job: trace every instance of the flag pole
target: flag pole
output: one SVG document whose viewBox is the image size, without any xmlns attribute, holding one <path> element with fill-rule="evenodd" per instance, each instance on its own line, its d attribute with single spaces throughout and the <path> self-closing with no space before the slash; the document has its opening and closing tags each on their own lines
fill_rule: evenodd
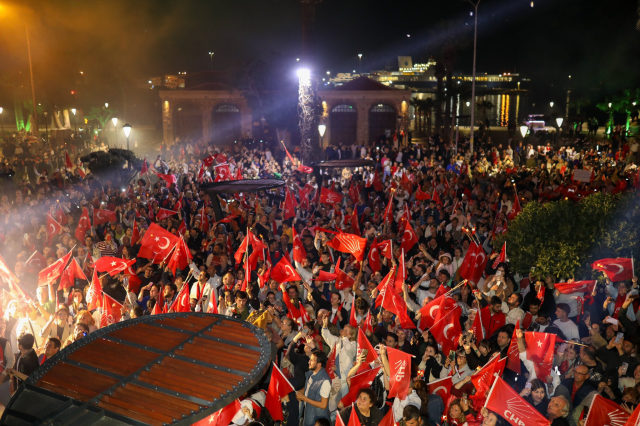
<svg viewBox="0 0 640 426">
<path fill-rule="evenodd" d="M 465 279 L 459 283 L 453 288 L 444 294 L 446 295 L 450 294 L 458 288 L 462 286 L 469 281 Z"/>
</svg>

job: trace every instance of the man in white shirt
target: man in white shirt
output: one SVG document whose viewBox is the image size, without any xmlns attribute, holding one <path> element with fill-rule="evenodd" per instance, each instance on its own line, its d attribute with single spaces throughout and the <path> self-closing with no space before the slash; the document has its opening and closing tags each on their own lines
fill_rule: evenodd
<svg viewBox="0 0 640 426">
<path fill-rule="evenodd" d="M 514 325 L 519 321 L 521 325 L 525 314 L 523 310 L 518 307 L 522 304 L 522 295 L 514 293 L 508 298 L 507 302 L 502 302 L 502 311 L 506 316 L 506 322 Z"/>
<path fill-rule="evenodd" d="M 570 308 L 566 303 L 561 303 L 556 305 L 556 315 L 558 319 L 552 323 L 562 331 L 564 335 L 566 340 L 576 339 L 580 339 L 578 327 L 574 322 L 570 320 L 568 316 L 570 312 Z"/>
</svg>

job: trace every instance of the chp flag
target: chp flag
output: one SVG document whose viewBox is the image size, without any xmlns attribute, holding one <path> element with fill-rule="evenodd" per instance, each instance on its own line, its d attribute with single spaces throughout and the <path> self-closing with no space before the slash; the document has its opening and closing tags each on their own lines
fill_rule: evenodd
<svg viewBox="0 0 640 426">
<path fill-rule="evenodd" d="M 624 426 L 627 421 L 630 417 L 628 413 L 624 411 L 620 405 L 608 399 L 603 397 L 599 394 L 596 394 L 592 401 L 588 414 L 584 423 L 584 426 L 599 426 L 603 425 L 616 426 Z"/>
<path fill-rule="evenodd" d="M 494 412 L 503 418 L 513 426 L 549 426 L 551 422 L 525 400 L 510 386 L 505 382 L 502 378 L 498 377 L 489 393 L 485 403 L 485 408 Z"/>
</svg>

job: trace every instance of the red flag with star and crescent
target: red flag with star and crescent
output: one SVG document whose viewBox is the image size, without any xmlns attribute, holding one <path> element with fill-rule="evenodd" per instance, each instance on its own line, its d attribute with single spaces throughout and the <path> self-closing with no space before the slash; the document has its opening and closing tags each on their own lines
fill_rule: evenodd
<svg viewBox="0 0 640 426">
<path fill-rule="evenodd" d="M 85 207 L 81 216 L 78 221 L 77 227 L 74 235 L 77 240 L 82 244 L 84 244 L 86 233 L 91 227 L 90 217 L 89 216 L 88 209 Z"/>
<path fill-rule="evenodd" d="M 292 281 L 298 281 L 302 279 L 297 272 L 292 266 L 290 262 L 284 257 L 271 269 L 271 276 L 276 282 L 280 283 L 284 283 Z"/>
<path fill-rule="evenodd" d="M 74 257 L 69 264 L 62 274 L 58 290 L 60 290 L 68 288 L 73 287 L 75 279 L 87 280 L 86 276 Z"/>
<path fill-rule="evenodd" d="M 470 281 L 476 284 L 481 279 L 484 272 L 487 260 L 487 257 L 483 247 L 472 242 L 465 256 L 463 262 L 459 269 L 461 277 Z"/>
<path fill-rule="evenodd" d="M 26 271 L 29 273 L 37 273 L 43 269 L 47 266 L 46 259 L 42 254 L 37 251 L 35 251 L 29 258 L 25 263 Z"/>
<path fill-rule="evenodd" d="M 178 295 L 170 308 L 174 312 L 191 312 L 190 300 L 189 289 L 189 285 L 186 283 L 184 283 Z"/>
<path fill-rule="evenodd" d="M 381 367 L 378 367 L 373 369 L 369 369 L 361 373 L 355 375 L 350 378 L 349 390 L 348 394 L 343 397 L 340 401 L 345 407 L 353 403 L 355 403 L 361 390 L 363 389 L 370 388 L 373 382 L 380 371 Z"/>
<path fill-rule="evenodd" d="M 46 226 L 48 241 L 50 245 L 53 238 L 53 237 L 62 233 L 62 226 L 52 217 L 48 214 L 46 216 Z"/>
<path fill-rule="evenodd" d="M 161 179 L 165 181 L 168 185 L 175 184 L 177 183 L 177 179 L 175 175 L 171 174 L 165 174 L 157 173 L 156 171 L 156 175 Z"/>
<path fill-rule="evenodd" d="M 612 282 L 617 282 L 627 280 L 631 280 L 634 276 L 634 269 L 633 260 L 630 258 L 607 258 L 605 259 L 597 260 L 591 265 L 593 269 L 604 272 Z"/>
<path fill-rule="evenodd" d="M 161 263 L 169 254 L 178 241 L 178 237 L 153 222 L 147 230 L 141 241 L 141 245 L 138 256 L 148 259 L 152 259 L 154 263 Z"/>
<path fill-rule="evenodd" d="M 94 227 L 105 223 L 113 222 L 117 221 L 116 213 L 108 210 L 100 209 L 94 209 L 93 217 L 93 221 Z"/>
<path fill-rule="evenodd" d="M 190 261 L 193 257 L 183 238 L 179 238 L 179 240 L 166 266 L 171 270 L 174 277 L 176 273 L 176 269 L 184 270 L 189 265 Z"/>
<path fill-rule="evenodd" d="M 507 354 L 507 368 L 519 374 L 521 373 L 520 353 L 518 348 L 516 331 L 520 328 L 520 322 L 521 321 L 517 320 L 513 333 L 509 348 Z M 480 318 L 482 316 L 477 313 L 476 318 Z"/>
<path fill-rule="evenodd" d="M 100 258 L 94 263 L 94 267 L 97 272 L 107 272 L 110 276 L 114 276 L 136 263 L 136 259 L 128 260 L 120 258 L 106 256 Z"/>
<path fill-rule="evenodd" d="M 535 332 L 525 332 L 526 354 L 528 359 L 533 362 L 536 374 L 536 376 L 544 380 L 551 372 L 554 354 L 556 338 L 556 334 Z"/>
<path fill-rule="evenodd" d="M 381 268 L 380 252 L 379 247 L 377 241 L 377 237 L 375 237 L 373 242 L 370 247 L 368 255 L 368 263 L 370 268 L 375 272 L 380 270 Z"/>
<path fill-rule="evenodd" d="M 418 238 L 410 223 L 407 221 L 405 221 L 405 228 L 402 235 L 401 247 L 405 252 L 409 252 L 414 245 L 418 242 Z"/>
<path fill-rule="evenodd" d="M 302 242 L 299 233 L 298 235 L 296 231 L 292 226 L 293 242 L 293 260 L 298 262 L 302 262 L 307 257 L 306 251 Z"/>
<path fill-rule="evenodd" d="M 453 298 L 446 295 L 441 295 L 422 307 L 420 310 L 421 315 L 420 322 L 420 329 L 424 330 L 428 328 L 429 329 L 445 315 L 457 305 Z M 480 337 L 476 335 L 477 338 Z"/>
<path fill-rule="evenodd" d="M 70 259 L 72 255 L 71 251 L 61 258 L 58 259 L 53 263 L 38 273 L 38 281 L 39 285 L 47 285 L 52 282 L 58 279 L 62 274 Z"/>
<path fill-rule="evenodd" d="M 563 294 L 568 294 L 580 292 L 581 293 L 592 293 L 595 286 L 597 282 L 596 280 L 586 280 L 584 281 L 575 281 L 571 282 L 559 283 L 554 284 L 555 289 L 559 292 Z"/>
<path fill-rule="evenodd" d="M 271 378 L 266 395 L 264 406 L 268 411 L 274 421 L 283 421 L 283 413 L 281 399 L 290 393 L 296 391 L 275 363 L 274 362 L 271 374 Z"/>
<path fill-rule="evenodd" d="M 238 399 L 236 399 L 230 404 L 213 414 L 193 424 L 192 426 L 228 426 L 231 424 L 234 417 L 237 413 L 241 411 L 242 407 Z"/>
<path fill-rule="evenodd" d="M 460 308 L 457 304 L 453 309 L 449 310 L 444 316 L 431 327 L 430 331 L 437 342 L 439 342 L 442 347 L 442 352 L 448 354 L 451 350 L 455 350 L 458 345 L 458 340 L 462 332 L 459 320 L 460 314 Z"/>
</svg>

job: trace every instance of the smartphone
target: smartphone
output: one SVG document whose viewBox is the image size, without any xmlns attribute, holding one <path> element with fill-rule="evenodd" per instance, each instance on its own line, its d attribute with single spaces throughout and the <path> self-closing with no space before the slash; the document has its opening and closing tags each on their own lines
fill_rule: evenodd
<svg viewBox="0 0 640 426">
<path fill-rule="evenodd" d="M 529 389 L 529 391 L 532 387 L 532 386 L 531 382 L 527 382 L 525 385 L 525 389 Z"/>
<path fill-rule="evenodd" d="M 617 332 L 616 343 L 622 342 L 624 338 L 624 333 L 620 333 L 622 332 L 618 333 Z"/>
<path fill-rule="evenodd" d="M 621 366 L 622 370 L 622 374 L 626 374 L 626 373 L 628 369 L 629 364 L 625 362 L 626 363 L 622 363 Z"/>
<path fill-rule="evenodd" d="M 362 356 L 363 354 L 365 358 L 367 357 L 368 353 L 368 349 L 362 349 L 361 354 Z"/>
<path fill-rule="evenodd" d="M 499 276 L 498 277 L 502 275 L 502 271 L 498 271 L 500 270 L 496 271 L 495 276 Z"/>
<path fill-rule="evenodd" d="M 309 328 L 305 326 L 302 331 L 304 333 L 302 334 L 307 334 L 308 336 L 309 332 Z"/>
<path fill-rule="evenodd" d="M 454 350 L 451 350 L 449 354 L 449 359 L 452 361 L 456 360 L 455 359 L 455 354 L 456 354 Z"/>
<path fill-rule="evenodd" d="M 619 325 L 619 320 L 618 320 L 614 318 L 609 317 L 604 321 L 606 322 L 617 325 L 618 323 Z"/>
</svg>

